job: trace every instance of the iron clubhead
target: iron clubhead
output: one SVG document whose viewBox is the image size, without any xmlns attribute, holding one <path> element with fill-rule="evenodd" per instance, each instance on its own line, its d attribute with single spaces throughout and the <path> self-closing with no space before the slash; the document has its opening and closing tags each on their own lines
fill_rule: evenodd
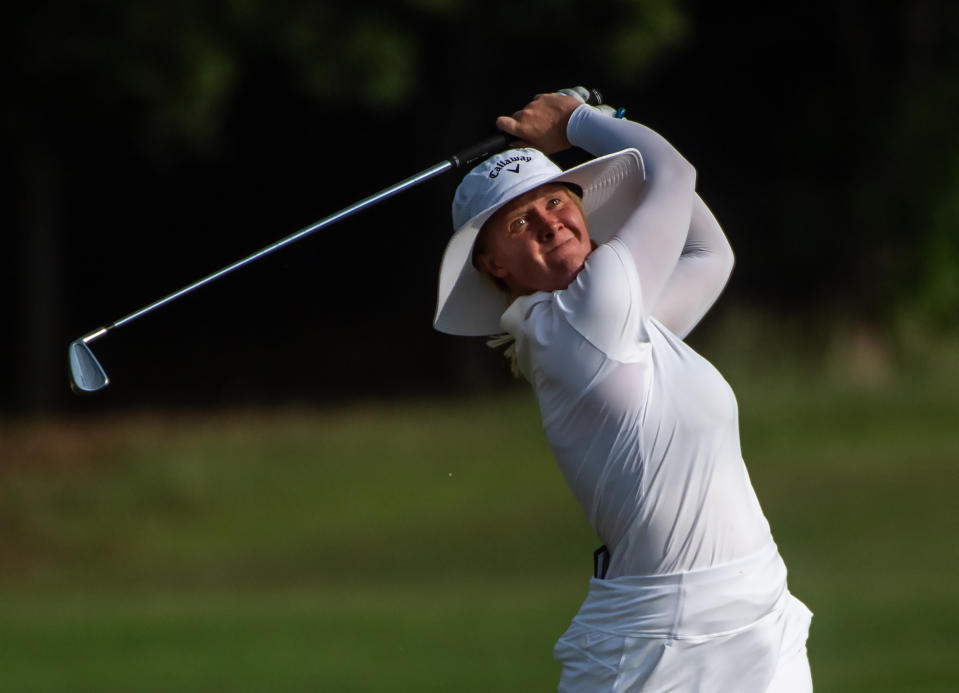
<svg viewBox="0 0 959 693">
<path fill-rule="evenodd" d="M 69 345 L 69 358 L 71 378 L 71 388 L 78 393 L 93 393 L 106 387 L 109 383 L 109 379 L 104 370 L 86 343 L 83 339 L 77 339 Z"/>
</svg>

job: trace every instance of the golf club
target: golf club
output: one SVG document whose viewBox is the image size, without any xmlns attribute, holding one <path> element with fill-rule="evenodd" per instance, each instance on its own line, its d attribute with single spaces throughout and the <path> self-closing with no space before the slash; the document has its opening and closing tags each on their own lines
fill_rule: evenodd
<svg viewBox="0 0 959 693">
<path fill-rule="evenodd" d="M 446 172 L 464 167 L 479 159 L 507 148 L 512 138 L 504 132 L 499 132 L 406 179 L 365 198 L 261 249 L 129 314 L 91 332 L 71 343 L 68 350 L 71 380 L 71 388 L 78 393 L 92 393 L 105 388 L 110 381 L 105 371 L 89 347 L 90 343 L 123 326 L 189 293 L 259 259 L 293 243 L 321 229 L 344 219 L 355 213 Z M 602 96 L 596 89 L 577 88 L 558 90 L 585 100 L 590 105 L 602 105 Z"/>
</svg>

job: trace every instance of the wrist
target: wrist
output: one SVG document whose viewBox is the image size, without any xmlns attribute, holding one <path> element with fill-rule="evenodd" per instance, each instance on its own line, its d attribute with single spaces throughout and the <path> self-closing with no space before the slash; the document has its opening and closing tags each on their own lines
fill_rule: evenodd
<svg viewBox="0 0 959 693">
<path fill-rule="evenodd" d="M 567 141 L 573 146 L 577 146 L 577 142 L 579 131 L 582 126 L 589 118 L 593 110 L 591 107 L 584 103 L 573 110 L 568 119 L 565 132 Z"/>
</svg>

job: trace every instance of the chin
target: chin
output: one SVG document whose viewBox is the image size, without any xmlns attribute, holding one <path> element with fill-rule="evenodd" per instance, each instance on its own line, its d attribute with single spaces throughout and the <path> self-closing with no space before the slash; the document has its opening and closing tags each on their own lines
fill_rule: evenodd
<svg viewBox="0 0 959 693">
<path fill-rule="evenodd" d="M 581 263 L 579 266 L 558 274 L 551 290 L 559 290 L 566 289 L 576 278 L 583 267 Z"/>
</svg>

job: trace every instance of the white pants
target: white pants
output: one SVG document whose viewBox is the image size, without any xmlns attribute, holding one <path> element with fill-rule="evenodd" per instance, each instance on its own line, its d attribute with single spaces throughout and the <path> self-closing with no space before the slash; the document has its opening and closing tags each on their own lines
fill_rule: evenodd
<svg viewBox="0 0 959 693">
<path fill-rule="evenodd" d="M 664 576 L 592 580 L 588 597 L 570 627 L 554 648 L 554 657 L 564 665 L 558 689 L 562 693 L 812 693 L 811 676 L 805 647 L 812 613 L 785 589 L 785 568 L 774 546 L 752 557 L 712 569 Z"/>
</svg>

